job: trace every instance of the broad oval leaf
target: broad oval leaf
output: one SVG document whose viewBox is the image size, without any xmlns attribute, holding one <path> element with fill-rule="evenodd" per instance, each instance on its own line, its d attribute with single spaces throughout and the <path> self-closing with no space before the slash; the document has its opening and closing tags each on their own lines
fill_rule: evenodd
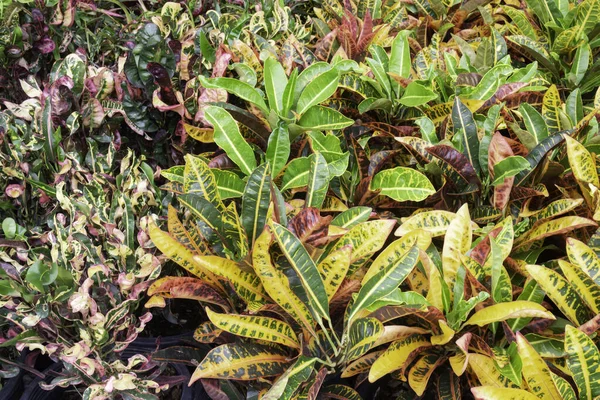
<svg viewBox="0 0 600 400">
<path fill-rule="evenodd" d="M 371 182 L 371 191 L 380 190 L 380 193 L 400 202 L 405 201 L 420 201 L 435 193 L 435 189 L 427 177 L 423 174 L 415 169 L 402 167 L 397 167 L 392 169 L 384 170 L 376 174 Z"/>
<path fill-rule="evenodd" d="M 458 211 L 455 218 L 450 223 L 445 237 L 442 254 L 442 261 L 444 280 L 453 287 L 453 282 L 461 263 L 462 256 L 470 249 L 472 241 L 472 228 L 467 204 L 464 204 Z"/>
<path fill-rule="evenodd" d="M 266 114 L 268 114 L 268 108 L 261 94 L 253 87 L 247 83 L 237 79 L 220 77 L 218 78 L 206 78 L 201 75 L 198 78 L 203 87 L 210 89 L 223 89 L 239 98 L 253 103 L 261 109 Z"/>
<path fill-rule="evenodd" d="M 569 164 L 574 175 L 578 182 L 585 185 L 585 189 L 588 189 L 586 184 L 593 184 L 596 188 L 600 186 L 599 180 L 597 172 L 595 159 L 583 145 L 576 140 L 565 134 L 564 136 L 566 141 Z"/>
<path fill-rule="evenodd" d="M 307 110 L 298 121 L 298 126 L 305 130 L 313 130 L 317 131 L 334 130 L 342 129 L 353 124 L 354 120 L 348 118 L 338 111 L 328 107 L 316 105 Z"/>
</svg>

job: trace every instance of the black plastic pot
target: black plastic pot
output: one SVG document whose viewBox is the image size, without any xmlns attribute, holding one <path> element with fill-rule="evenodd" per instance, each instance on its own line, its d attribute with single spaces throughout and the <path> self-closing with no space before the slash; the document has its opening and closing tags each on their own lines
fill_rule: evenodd
<svg viewBox="0 0 600 400">
<path fill-rule="evenodd" d="M 40 365 L 46 364 L 42 372 L 46 378 L 35 377 L 22 369 L 16 377 L 9 379 L 0 391 L 0 400 L 57 400 L 64 394 L 67 389 L 58 387 L 50 391 L 42 389 L 39 384 L 43 381 L 49 384 L 56 375 L 52 373 L 61 369 L 63 363 L 51 363 L 49 359 L 44 359 Z M 138 338 L 127 347 L 120 355 L 121 359 L 125 360 L 136 354 L 148 354 L 158 349 L 162 349 L 174 346 L 190 345 L 194 344 L 192 332 L 173 336 L 154 338 Z M 182 364 L 172 363 L 171 365 L 179 375 L 187 378 L 182 386 L 181 400 L 210 400 L 200 382 L 188 387 L 187 382 L 191 376 L 190 367 Z M 28 352 L 24 352 L 19 358 L 19 362 L 24 362 Z"/>
</svg>

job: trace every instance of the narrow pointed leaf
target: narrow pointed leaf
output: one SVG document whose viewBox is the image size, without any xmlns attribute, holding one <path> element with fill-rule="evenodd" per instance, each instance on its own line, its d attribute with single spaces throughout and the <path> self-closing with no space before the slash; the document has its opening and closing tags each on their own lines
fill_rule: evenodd
<svg viewBox="0 0 600 400">
<path fill-rule="evenodd" d="M 272 231 L 273 236 L 287 260 L 298 275 L 309 300 L 313 312 L 313 316 L 317 319 L 323 318 L 329 321 L 329 304 L 327 295 L 323 281 L 315 264 L 307 251 L 299 240 L 286 228 L 272 221 L 269 225 Z"/>
<path fill-rule="evenodd" d="M 189 385 L 200 379 L 225 379 L 240 380 L 244 381 L 279 375 L 290 365 L 289 358 L 287 353 L 275 347 L 261 345 L 249 343 L 234 343 L 232 344 L 225 344 L 211 350 L 197 367 L 190 380 Z"/>
<path fill-rule="evenodd" d="M 600 394 L 600 354 L 597 347 L 589 336 L 575 328 L 567 324 L 565 332 L 565 350 L 567 354 L 567 365 L 572 374 L 578 390 L 580 400 L 589 400 L 596 399 Z"/>
<path fill-rule="evenodd" d="M 205 108 L 205 116 L 214 128 L 214 137 L 215 143 L 225 151 L 229 157 L 246 175 L 250 175 L 256 167 L 256 160 L 252 149 L 241 135 L 237 123 L 226 110 L 216 106 L 210 106 Z"/>
<path fill-rule="evenodd" d="M 293 330 L 287 323 L 273 318 L 258 316 L 250 316 L 230 314 L 223 314 L 217 313 L 207 308 L 206 311 L 209 319 L 217 328 L 235 335 L 246 337 L 252 339 L 267 341 L 282 344 L 289 347 L 296 348 L 301 348 L 298 339 Z"/>
<path fill-rule="evenodd" d="M 534 265 L 528 265 L 526 268 L 529 273 L 538 283 L 548 296 L 567 318 L 572 322 L 578 326 L 589 320 L 589 314 L 577 292 L 573 288 L 564 278 L 557 273 L 545 267 Z"/>
<path fill-rule="evenodd" d="M 548 312 L 542 305 L 533 302 L 517 300 L 517 301 L 496 304 L 482 309 L 471 316 L 465 323 L 465 325 L 473 325 L 484 326 L 496 322 L 504 321 L 509 319 L 523 317 L 533 317 L 540 318 L 555 319 L 552 313 Z"/>
</svg>

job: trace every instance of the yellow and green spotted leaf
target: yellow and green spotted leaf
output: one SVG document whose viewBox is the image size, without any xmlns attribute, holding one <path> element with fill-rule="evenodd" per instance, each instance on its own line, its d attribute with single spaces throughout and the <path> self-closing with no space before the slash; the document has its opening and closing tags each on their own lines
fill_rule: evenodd
<svg viewBox="0 0 600 400">
<path fill-rule="evenodd" d="M 349 245 L 332 252 L 318 264 L 318 268 L 324 283 L 327 294 L 329 300 L 331 300 L 339 288 L 347 273 L 350 266 L 352 251 L 352 246 Z"/>
<path fill-rule="evenodd" d="M 564 276 L 575 289 L 579 295 L 592 311 L 596 314 L 600 314 L 600 286 L 595 283 L 580 267 L 563 260 L 558 260 L 559 265 Z"/>
<path fill-rule="evenodd" d="M 596 284 L 600 285 L 600 260 L 594 251 L 584 243 L 574 238 L 568 238 L 566 247 L 569 260 L 575 265 L 582 269 Z"/>
<path fill-rule="evenodd" d="M 366 353 L 375 346 L 379 337 L 383 334 L 384 328 L 382 323 L 376 318 L 369 317 L 356 319 L 352 324 L 349 331 L 349 345 L 346 354 L 346 358 L 349 360 L 353 360 L 361 356 Z"/>
<path fill-rule="evenodd" d="M 572 375 L 577 387 L 580 400 L 592 400 L 600 396 L 600 354 L 597 347 L 589 336 L 575 328 L 567 324 L 565 332 L 565 350 L 567 354 L 567 366 Z"/>
<path fill-rule="evenodd" d="M 542 116 L 548 128 L 549 133 L 553 134 L 564 129 L 563 124 L 560 118 L 561 101 L 559 93 L 556 85 L 552 85 L 548 89 L 544 95 L 542 106 Z"/>
<path fill-rule="evenodd" d="M 297 321 L 301 324 L 304 329 L 312 330 L 315 322 L 312 315 L 307 306 L 301 299 L 299 299 L 290 287 L 289 282 L 284 273 L 273 265 L 269 249 L 272 242 L 272 237 L 269 230 L 265 229 L 260 236 L 256 240 L 252 254 L 253 267 L 270 298 L 280 306 Z"/>
<path fill-rule="evenodd" d="M 531 393 L 525 390 L 512 388 L 502 388 L 491 386 L 482 386 L 470 389 L 475 399 L 476 400 L 536 400 L 539 398 Z"/>
<path fill-rule="evenodd" d="M 376 220 L 363 222 L 353 227 L 343 236 L 326 252 L 325 256 L 348 245 L 352 246 L 352 262 L 349 274 L 353 272 L 367 261 L 369 257 L 382 248 L 393 227 L 395 224 L 395 220 Z"/>
<path fill-rule="evenodd" d="M 224 258 L 216 256 L 194 256 L 193 259 L 196 264 L 216 275 L 228 280 L 233 286 L 238 294 L 249 304 L 262 304 L 266 303 L 267 294 L 264 289 L 258 276 L 253 272 L 247 271 L 242 269 L 239 264 L 234 261 Z"/>
<path fill-rule="evenodd" d="M 501 374 L 501 372 L 496 368 L 494 360 L 492 358 L 482 354 L 474 353 L 470 353 L 468 356 L 468 363 L 477 378 L 482 385 L 498 388 L 519 388 L 510 379 Z"/>
<path fill-rule="evenodd" d="M 432 354 L 426 354 L 420 357 L 414 364 L 409 371 L 408 376 L 408 381 L 410 386 L 417 394 L 421 397 L 427 388 L 430 377 L 439 365 L 446 361 L 444 357 L 442 357 L 438 354 L 430 353 Z"/>
<path fill-rule="evenodd" d="M 578 326 L 589 320 L 589 314 L 578 294 L 568 281 L 554 271 L 542 266 L 532 265 L 528 265 L 526 268 L 528 272 L 537 282 L 547 295 L 561 311 L 570 321 Z"/>
<path fill-rule="evenodd" d="M 403 220 L 402 223 L 395 232 L 395 236 L 402 236 L 410 232 L 415 229 L 421 229 L 430 232 L 434 238 L 444 234 L 456 216 L 456 214 L 448 211 L 436 210 L 434 211 L 425 211 L 416 214 Z"/>
<path fill-rule="evenodd" d="M 185 193 L 194 193 L 200 195 L 216 206 L 220 206 L 221 201 L 219 195 L 215 177 L 208 165 L 200 158 L 189 154 L 185 156 L 184 183 L 183 188 Z"/>
<path fill-rule="evenodd" d="M 217 287 L 220 287 L 218 280 L 213 273 L 202 266 L 195 259 L 195 254 L 193 253 L 185 246 L 177 241 L 174 237 L 158 228 L 154 223 L 149 226 L 149 234 L 152 241 L 159 250 L 164 254 L 189 272 L 203 280 Z"/>
<path fill-rule="evenodd" d="M 525 378 L 528 388 L 532 392 L 538 397 L 542 399 L 555 400 L 561 400 L 562 397 L 552 378 L 551 372 L 547 364 L 531 345 L 523 335 L 517 332 L 517 343 L 518 353 L 522 362 L 522 372 Z"/>
<path fill-rule="evenodd" d="M 200 379 L 224 379 L 245 381 L 268 377 L 277 376 L 283 373 L 290 364 L 288 352 L 276 347 L 241 342 L 239 343 L 225 344 L 217 347 L 211 350 L 197 367 L 190 380 L 190 385 L 194 382 Z"/>
<path fill-rule="evenodd" d="M 366 372 L 371 368 L 373 364 L 386 350 L 379 350 L 367 354 L 357 359 L 349 364 L 342 372 L 341 377 L 346 378 L 350 377 Z"/>
<path fill-rule="evenodd" d="M 230 314 L 223 314 L 217 313 L 207 308 L 206 311 L 210 320 L 217 328 L 235 335 L 258 340 L 262 340 L 281 344 L 294 348 L 301 348 L 298 339 L 292 328 L 286 323 L 280 320 L 274 318 L 258 316 L 249 316 Z"/>
<path fill-rule="evenodd" d="M 544 239 L 551 236 L 566 233 L 576 229 L 598 225 L 595 222 L 589 219 L 577 216 L 566 216 L 559 218 L 542 222 L 528 231 L 517 239 L 515 247 L 518 248 L 536 241 Z"/>
</svg>

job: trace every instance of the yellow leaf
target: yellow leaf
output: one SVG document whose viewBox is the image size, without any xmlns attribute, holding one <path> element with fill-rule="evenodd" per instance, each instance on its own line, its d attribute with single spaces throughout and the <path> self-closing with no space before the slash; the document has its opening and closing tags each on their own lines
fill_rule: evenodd
<svg viewBox="0 0 600 400">
<path fill-rule="evenodd" d="M 437 354 L 426 354 L 417 360 L 413 366 L 409 371 L 408 376 L 408 381 L 410 386 L 415 392 L 419 396 L 423 395 L 427 387 L 430 377 L 437 367 L 445 361 L 445 357 L 441 357 Z"/>
<path fill-rule="evenodd" d="M 521 300 L 515 300 L 517 301 L 495 304 L 474 313 L 471 318 L 465 322 L 465 325 L 477 325 L 482 327 L 491 323 L 503 321 L 514 318 L 545 318 L 554 320 L 555 318 L 553 314 L 549 312 L 541 305 L 534 302 Z"/>
<path fill-rule="evenodd" d="M 438 321 L 441 331 L 442 329 L 442 334 L 432 336 L 430 340 L 433 345 L 444 345 L 448 343 L 454 336 L 455 332 L 452 328 L 450 328 L 444 320 Z"/>
<path fill-rule="evenodd" d="M 538 400 L 538 397 L 524 390 L 519 389 L 499 388 L 491 386 L 484 386 L 480 387 L 477 387 L 470 389 L 475 397 L 475 400 Z"/>
<path fill-rule="evenodd" d="M 525 379 L 530 390 L 540 398 L 551 400 L 563 400 L 552 378 L 550 369 L 542 358 L 525 338 L 521 333 L 517 333 L 517 343 L 518 353 L 522 362 L 522 372 Z"/>
<path fill-rule="evenodd" d="M 468 209 L 468 205 L 464 204 L 458 211 L 455 218 L 450 224 L 446 233 L 442 253 L 442 260 L 444 279 L 452 291 L 456 274 L 461 263 L 461 257 L 470 250 L 472 239 L 472 233 L 471 222 Z"/>
<path fill-rule="evenodd" d="M 332 252 L 324 259 L 317 266 L 322 277 L 329 300 L 331 300 L 339 288 L 347 273 L 350 266 L 352 249 L 352 246 L 346 246 Z"/>
<path fill-rule="evenodd" d="M 194 139 L 203 143 L 214 143 L 214 130 L 211 128 L 203 128 L 197 127 L 184 123 L 184 128 L 187 134 Z"/>
<path fill-rule="evenodd" d="M 575 265 L 579 267 L 593 280 L 600 285 L 600 260 L 592 249 L 582 242 L 573 238 L 568 238 L 566 249 L 569 260 Z"/>
<path fill-rule="evenodd" d="M 399 340 L 392 343 L 388 349 L 375 361 L 369 373 L 369 382 L 374 382 L 389 373 L 402 368 L 413 360 L 420 350 L 432 346 L 431 342 L 423 335 L 416 334 Z"/>
<path fill-rule="evenodd" d="M 510 380 L 502 375 L 495 366 L 493 359 L 485 355 L 474 353 L 470 353 L 468 356 L 469 365 L 482 385 L 486 386 L 490 386 L 498 388 L 518 388 Z"/>
</svg>

